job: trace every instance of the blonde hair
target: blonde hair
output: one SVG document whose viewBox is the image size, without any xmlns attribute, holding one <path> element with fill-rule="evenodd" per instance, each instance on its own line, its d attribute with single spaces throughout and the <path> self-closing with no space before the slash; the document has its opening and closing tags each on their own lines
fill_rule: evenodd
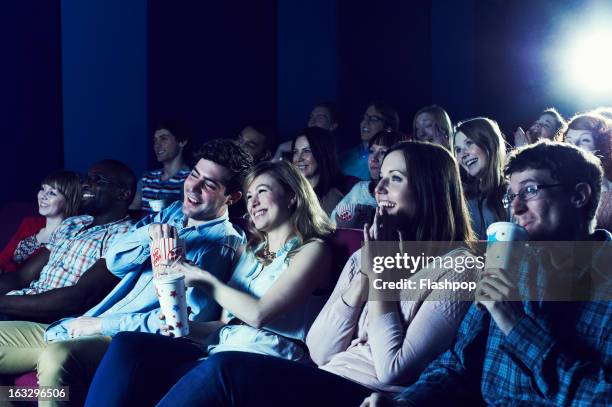
<svg viewBox="0 0 612 407">
<path fill-rule="evenodd" d="M 286 193 L 295 196 L 295 202 L 291 208 L 290 221 L 296 233 L 288 239 L 296 237 L 298 241 L 298 246 L 290 251 L 288 258 L 295 254 L 304 243 L 313 240 L 325 238 L 333 232 L 335 228 L 325 212 L 320 205 L 318 198 L 309 182 L 296 167 L 285 161 L 266 161 L 258 164 L 246 175 L 244 182 L 243 189 L 246 197 L 246 192 L 251 183 L 260 175 L 267 174 L 273 177 L 282 187 Z M 256 229 L 253 222 L 249 218 L 249 228 L 251 235 L 246 249 L 253 251 L 257 259 L 265 265 L 267 261 L 263 253 L 267 248 L 267 234 Z"/>
</svg>

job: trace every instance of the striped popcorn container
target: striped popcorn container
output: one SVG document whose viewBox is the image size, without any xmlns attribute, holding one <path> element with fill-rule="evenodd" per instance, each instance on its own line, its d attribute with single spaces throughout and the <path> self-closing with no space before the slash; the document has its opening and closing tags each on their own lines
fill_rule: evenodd
<svg viewBox="0 0 612 407">
<path fill-rule="evenodd" d="M 174 262 L 184 257 L 185 253 L 184 243 L 181 239 L 167 238 L 164 238 L 155 240 L 150 243 L 151 262 L 154 275 L 156 278 L 169 273 L 170 269 Z"/>
</svg>

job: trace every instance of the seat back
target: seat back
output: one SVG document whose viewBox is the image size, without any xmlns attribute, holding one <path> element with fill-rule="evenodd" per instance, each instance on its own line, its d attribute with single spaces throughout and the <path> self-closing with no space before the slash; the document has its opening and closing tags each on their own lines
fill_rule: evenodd
<svg viewBox="0 0 612 407">
<path fill-rule="evenodd" d="M 351 255 L 362 247 L 363 237 L 363 231 L 358 229 L 345 229 L 339 228 L 326 240 L 331 247 L 332 251 L 332 288 L 334 287 L 341 272 L 348 259 Z"/>
</svg>

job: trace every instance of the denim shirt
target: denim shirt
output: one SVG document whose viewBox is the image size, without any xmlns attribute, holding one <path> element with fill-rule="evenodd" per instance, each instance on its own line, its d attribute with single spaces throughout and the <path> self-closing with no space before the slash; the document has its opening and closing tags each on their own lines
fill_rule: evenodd
<svg viewBox="0 0 612 407">
<path fill-rule="evenodd" d="M 113 290 L 98 304 L 83 315 L 102 318 L 102 334 L 111 336 L 122 331 L 158 332 L 161 326 L 158 317 L 159 304 L 153 280 L 149 245 L 151 241 L 148 230 L 150 223 L 166 223 L 175 227 L 186 248 L 186 258 L 202 268 L 210 272 L 223 281 L 227 281 L 230 277 L 234 256 L 239 246 L 245 243 L 245 235 L 240 229 L 236 230 L 229 221 L 227 213 L 220 217 L 196 226 L 186 227 L 186 217 L 182 212 L 182 202 L 176 202 L 156 215 L 151 215 L 137 223 L 132 230 L 110 247 L 105 257 L 108 269 L 121 280 Z M 208 321 L 218 319 L 220 312 L 220 306 L 207 296 L 199 288 L 187 288 L 187 303 L 191 308 L 190 320 L 199 321 Z M 65 324 L 73 318 L 65 318 L 50 325 L 45 332 L 45 340 L 50 341 L 71 339 Z"/>
<path fill-rule="evenodd" d="M 209 355 L 224 351 L 243 351 L 280 357 L 296 361 L 306 361 L 310 360 L 304 343 L 308 330 L 324 304 L 325 296 L 313 296 L 275 319 L 260 330 L 244 324 L 228 324 L 207 339 L 207 350 Z M 257 261 L 252 251 L 245 250 L 236 267 L 229 285 L 237 289 L 259 298 L 263 297 L 280 276 L 288 269 L 289 261 L 287 254 L 298 246 L 298 242 L 296 238 L 289 240 L 277 253 L 274 261 L 265 267 Z"/>
</svg>

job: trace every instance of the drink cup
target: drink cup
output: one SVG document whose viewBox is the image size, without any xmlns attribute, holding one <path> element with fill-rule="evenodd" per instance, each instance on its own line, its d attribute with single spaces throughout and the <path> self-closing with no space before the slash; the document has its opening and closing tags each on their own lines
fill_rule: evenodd
<svg viewBox="0 0 612 407">
<path fill-rule="evenodd" d="M 148 201 L 149 205 L 154 212 L 159 212 L 167 206 L 168 206 L 168 202 L 166 200 L 160 199 L 158 200 L 152 200 Z"/>
<path fill-rule="evenodd" d="M 178 260 L 183 257 L 185 252 L 183 243 L 180 239 L 168 238 L 163 238 L 152 241 L 150 244 L 151 262 L 154 276 L 160 276 L 168 273 L 172 265 Z"/>
<path fill-rule="evenodd" d="M 485 269 L 494 268 L 500 268 L 506 270 L 512 265 L 517 264 L 517 248 L 520 245 L 514 242 L 524 241 L 528 240 L 528 235 L 526 230 L 522 227 L 514 223 L 508 222 L 497 222 L 490 225 L 487 229 L 487 246 L 485 264 Z"/>
<path fill-rule="evenodd" d="M 184 280 L 184 275 L 179 273 L 173 273 L 161 276 L 154 279 L 156 290 L 160 305 L 161 310 L 165 317 L 168 332 L 173 334 L 174 337 L 181 337 L 189 334 L 188 314 L 186 300 L 186 290 Z"/>
</svg>

